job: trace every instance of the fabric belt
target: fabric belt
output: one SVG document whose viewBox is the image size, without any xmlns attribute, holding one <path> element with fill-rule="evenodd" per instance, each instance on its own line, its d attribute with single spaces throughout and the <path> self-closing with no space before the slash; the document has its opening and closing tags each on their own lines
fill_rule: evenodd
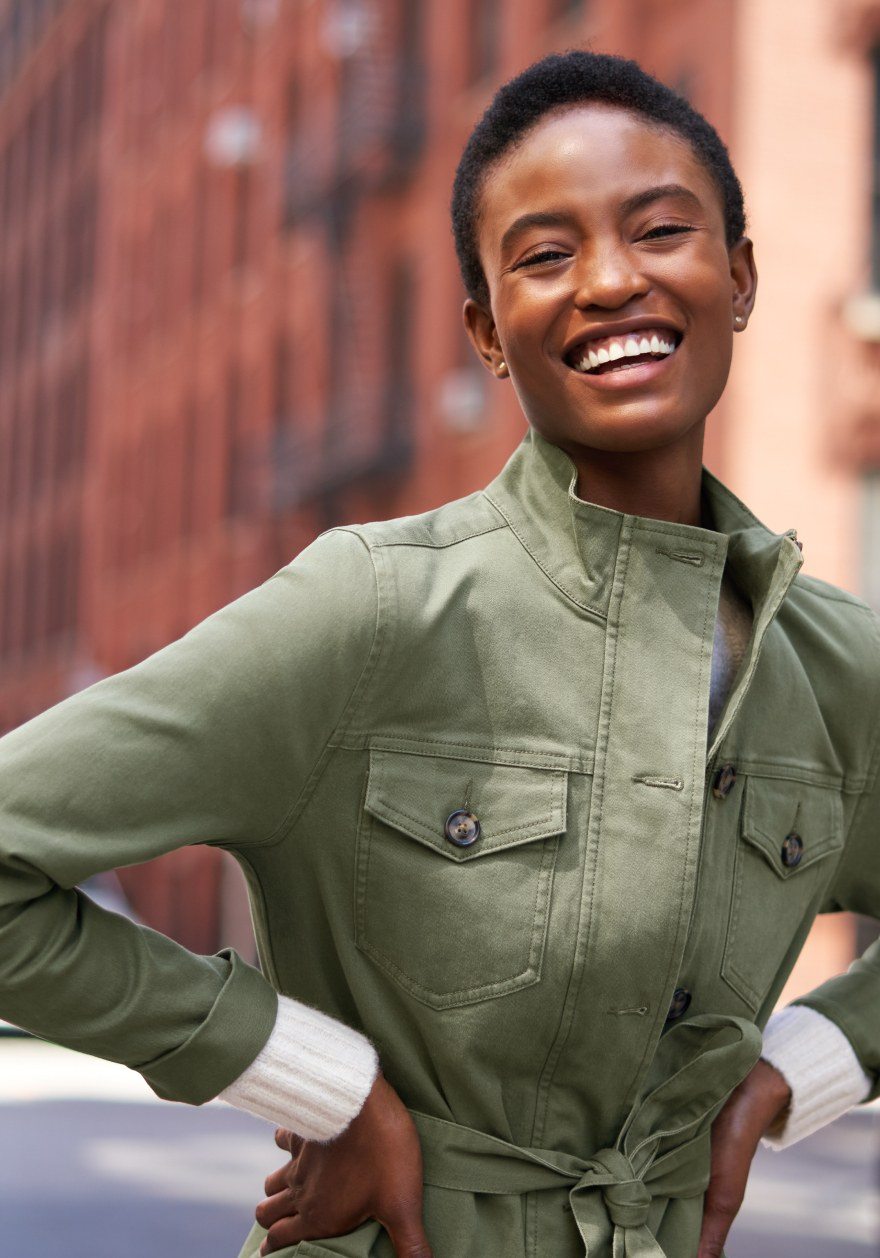
<svg viewBox="0 0 880 1258">
<path fill-rule="evenodd" d="M 664 1252 L 646 1224 L 653 1198 L 683 1198 L 701 1195 L 709 1182 L 711 1122 L 719 1108 L 760 1057 L 762 1035 L 753 1023 L 728 1015 L 698 1015 L 675 1026 L 660 1039 L 655 1062 L 656 1075 L 663 1081 L 634 1105 L 615 1144 L 584 1158 L 561 1152 L 516 1145 L 471 1128 L 411 1110 L 421 1140 L 426 1184 L 464 1192 L 512 1195 L 570 1186 L 569 1201 L 588 1258 L 608 1253 L 610 1241 L 614 1258 L 664 1258 Z"/>
</svg>

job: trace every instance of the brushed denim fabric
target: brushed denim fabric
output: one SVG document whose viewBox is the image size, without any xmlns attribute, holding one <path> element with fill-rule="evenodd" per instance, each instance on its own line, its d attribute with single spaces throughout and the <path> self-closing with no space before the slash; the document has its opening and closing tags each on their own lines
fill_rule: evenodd
<svg viewBox="0 0 880 1258">
<path fill-rule="evenodd" d="M 709 473 L 703 475 L 710 530 L 625 515 L 579 500 L 570 458 L 531 430 L 487 489 L 422 515 L 331 530 L 264 583 L 142 663 L 66 700 L 0 740 L 0 1015 L 40 1035 L 139 1069 L 159 1096 L 198 1104 L 216 1095 L 250 1063 L 270 1034 L 280 991 L 361 1029 L 376 1043 L 385 1073 L 416 1117 L 426 1157 L 425 1221 L 437 1258 L 687 1258 L 697 1251 L 712 1116 L 758 1056 L 762 1029 L 818 911 L 880 912 L 877 781 L 880 669 L 877 618 L 861 601 L 799 573 L 802 560 L 794 533 L 773 534 Z M 226 848 L 243 866 L 250 892 L 262 974 L 229 951 L 205 958 L 91 904 L 74 889 L 88 875 L 198 842 Z M 803 1000 L 842 1027 L 866 1071 L 880 1076 L 880 948 L 873 946 L 856 965 Z M 706 733 L 713 631 L 724 564 L 754 608 L 754 628 L 743 665 L 709 746 Z M 345 1237 L 305 1242 L 284 1253 L 389 1258 L 388 1235 L 372 1222 Z M 479 818 L 480 838 L 461 848 L 445 837 L 446 817 L 462 808 Z M 682 1018 L 666 1019 L 676 988 L 692 997 Z M 721 765 L 736 766 L 732 790 L 712 792 Z M 255 1254 L 262 1233 L 255 1227 L 242 1253 Z"/>
</svg>

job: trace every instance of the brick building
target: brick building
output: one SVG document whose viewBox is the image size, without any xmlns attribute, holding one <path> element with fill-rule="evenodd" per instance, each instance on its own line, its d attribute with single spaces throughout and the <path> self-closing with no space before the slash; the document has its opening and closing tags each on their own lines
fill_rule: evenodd
<svg viewBox="0 0 880 1258">
<path fill-rule="evenodd" d="M 461 291 L 447 222 L 450 182 L 461 145 L 496 84 L 547 51 L 579 45 L 628 54 L 686 93 L 728 139 L 749 196 L 763 279 L 754 336 L 740 338 L 734 380 L 710 427 L 707 461 L 778 528 L 797 523 L 814 573 L 875 592 L 866 552 L 880 448 L 874 359 L 880 328 L 864 273 L 871 234 L 871 97 L 880 6 L 867 0 L 831 6 L 813 0 L 472 0 L 0 0 L 0 728 L 9 728 L 90 681 L 138 661 L 281 566 L 322 529 L 339 522 L 419 511 L 482 485 L 497 470 L 524 430 L 509 384 L 493 384 L 474 361 L 460 326 Z M 196 948 L 247 939 L 238 874 L 217 852 L 195 848 L 122 874 L 131 899 L 148 920 Z M 824 923 L 818 964 L 838 966 L 851 949 L 851 927 Z M 770 415 L 779 422 L 776 463 L 749 456 Z M 814 370 L 830 326 L 848 371 Z M 809 245 L 828 222 L 853 224 L 817 251 Z M 810 164 L 818 155 L 835 177 L 817 182 Z M 823 125 L 814 126 L 808 105 L 819 91 Z"/>
</svg>

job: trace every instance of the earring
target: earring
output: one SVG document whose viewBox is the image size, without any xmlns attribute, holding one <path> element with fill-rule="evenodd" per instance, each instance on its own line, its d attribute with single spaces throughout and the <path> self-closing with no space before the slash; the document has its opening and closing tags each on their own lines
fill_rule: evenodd
<svg viewBox="0 0 880 1258">
<path fill-rule="evenodd" d="M 735 324 L 739 326 L 743 325 L 745 322 L 743 315 L 736 315 L 734 319 Z"/>
<path fill-rule="evenodd" d="M 501 359 L 498 364 L 498 375 L 506 375 L 508 370 L 505 360 Z"/>
</svg>

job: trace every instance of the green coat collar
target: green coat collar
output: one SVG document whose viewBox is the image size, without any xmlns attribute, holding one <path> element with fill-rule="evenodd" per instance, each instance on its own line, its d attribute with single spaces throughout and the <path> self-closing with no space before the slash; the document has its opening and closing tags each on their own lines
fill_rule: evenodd
<svg viewBox="0 0 880 1258">
<path fill-rule="evenodd" d="M 577 471 L 569 455 L 530 428 L 498 476 L 487 486 L 486 493 L 539 566 L 564 594 L 582 609 L 606 616 L 623 523 L 635 517 L 583 500 L 576 493 Z M 710 540 L 717 545 L 719 532 L 734 578 L 757 610 L 775 594 L 777 580 L 786 580 L 786 587 L 803 562 L 794 529 L 781 534 L 772 533 L 721 481 L 703 468 L 703 490 L 718 531 L 688 525 L 663 523 L 663 530 L 672 545 L 681 544 L 683 554 L 692 546 Z"/>
</svg>

